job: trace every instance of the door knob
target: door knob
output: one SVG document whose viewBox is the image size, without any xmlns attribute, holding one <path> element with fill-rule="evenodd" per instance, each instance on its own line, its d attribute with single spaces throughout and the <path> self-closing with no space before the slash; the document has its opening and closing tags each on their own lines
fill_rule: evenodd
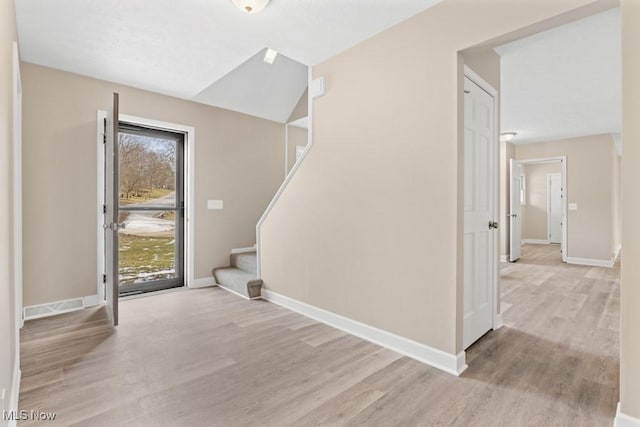
<svg viewBox="0 0 640 427">
<path fill-rule="evenodd" d="M 489 229 L 498 229 L 499 225 L 499 223 L 495 221 L 489 221 Z"/>
</svg>

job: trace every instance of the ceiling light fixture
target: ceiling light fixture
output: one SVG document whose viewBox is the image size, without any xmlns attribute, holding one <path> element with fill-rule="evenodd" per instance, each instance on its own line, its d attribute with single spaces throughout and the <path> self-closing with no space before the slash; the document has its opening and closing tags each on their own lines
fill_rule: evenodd
<svg viewBox="0 0 640 427">
<path fill-rule="evenodd" d="M 272 49 L 268 48 L 264 56 L 264 62 L 268 63 L 269 64 L 273 64 L 278 54 L 278 52 Z"/>
<path fill-rule="evenodd" d="M 505 132 L 500 134 L 500 141 L 503 142 L 509 142 L 513 140 L 517 134 L 517 132 Z"/>
<path fill-rule="evenodd" d="M 245 12 L 250 14 L 257 13 L 264 9 L 268 4 L 270 0 L 232 0 L 235 5 L 241 10 Z"/>
</svg>

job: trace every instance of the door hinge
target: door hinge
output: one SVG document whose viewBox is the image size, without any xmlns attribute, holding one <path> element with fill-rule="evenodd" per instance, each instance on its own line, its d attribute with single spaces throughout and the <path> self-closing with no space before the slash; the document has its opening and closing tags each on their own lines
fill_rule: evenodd
<svg viewBox="0 0 640 427">
<path fill-rule="evenodd" d="M 107 209 L 106 205 L 103 205 L 103 209 L 102 210 L 103 214 L 106 214 L 107 213 Z"/>
<path fill-rule="evenodd" d="M 103 274 L 102 278 L 103 284 L 106 284 L 107 280 L 107 275 L 105 274 Z"/>
<path fill-rule="evenodd" d="M 107 140 L 107 120 L 108 119 L 104 118 L 103 123 L 104 127 L 103 128 L 103 144 L 106 144 Z"/>
</svg>

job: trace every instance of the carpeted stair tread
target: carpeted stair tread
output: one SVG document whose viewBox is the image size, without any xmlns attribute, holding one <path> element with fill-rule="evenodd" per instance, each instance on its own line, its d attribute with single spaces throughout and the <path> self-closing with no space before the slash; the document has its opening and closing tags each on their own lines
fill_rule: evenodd
<svg viewBox="0 0 640 427">
<path fill-rule="evenodd" d="M 230 255 L 231 266 L 248 272 L 253 274 L 257 274 L 257 256 L 255 251 L 251 252 L 246 252 L 234 254 Z"/>
<path fill-rule="evenodd" d="M 216 283 L 225 288 L 250 298 L 255 298 L 260 296 L 261 287 L 263 282 L 254 273 L 235 267 L 224 267 L 213 269 L 212 274 L 215 279 Z"/>
</svg>

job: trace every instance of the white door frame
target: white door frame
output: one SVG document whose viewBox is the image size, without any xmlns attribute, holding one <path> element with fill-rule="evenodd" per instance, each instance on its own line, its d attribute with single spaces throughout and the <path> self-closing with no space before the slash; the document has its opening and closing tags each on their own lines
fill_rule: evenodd
<svg viewBox="0 0 640 427">
<path fill-rule="evenodd" d="M 548 243 L 552 243 L 551 240 L 551 205 L 552 201 L 551 192 L 551 181 L 554 176 L 560 176 L 561 186 L 562 187 L 562 173 L 547 173 L 546 179 L 547 193 L 547 237 Z M 562 216 L 562 211 L 561 214 L 561 222 L 564 223 Z M 562 242 L 562 235 L 561 240 Z M 561 193 L 562 196 L 562 190 Z"/>
<path fill-rule="evenodd" d="M 499 100 L 498 91 L 470 68 L 464 64 L 464 76 L 468 78 L 491 96 L 494 101 L 494 138 L 493 151 L 494 163 L 493 184 L 491 187 L 493 190 L 493 218 L 498 218 L 499 206 L 499 170 L 500 172 L 499 163 Z M 498 282 L 499 260 L 499 232 L 495 230 L 493 238 L 494 254 L 490 267 L 492 284 L 491 288 L 492 318 L 493 329 L 495 330 L 503 326 L 502 313 L 497 313 L 497 308 L 500 307 L 499 301 Z M 499 224 L 499 226 L 504 226 L 504 224 Z"/>
<path fill-rule="evenodd" d="M 561 205 L 562 209 L 562 241 L 561 245 L 562 255 L 562 261 L 567 263 L 568 243 L 568 217 L 567 210 L 568 200 L 567 193 L 568 195 L 567 184 L 567 156 L 565 155 L 559 156 L 542 158 L 524 159 L 518 159 L 519 162 L 524 165 L 529 164 L 539 164 L 559 162 L 561 163 L 561 174 L 562 196 L 562 201 Z"/>
<path fill-rule="evenodd" d="M 119 121 L 125 122 L 155 129 L 184 133 L 185 165 L 185 188 L 186 202 L 184 251 L 185 261 L 185 287 L 194 287 L 195 277 L 194 246 L 195 202 L 194 192 L 195 184 L 195 127 L 123 114 L 119 114 Z M 104 303 L 104 292 L 103 275 L 105 270 L 104 233 L 102 225 L 104 221 L 104 215 L 102 208 L 105 193 L 104 178 L 103 119 L 107 117 L 107 111 L 99 110 L 97 114 L 97 200 L 98 204 L 97 225 L 98 250 L 97 257 L 97 291 L 99 305 Z"/>
<path fill-rule="evenodd" d="M 13 125 L 12 129 L 13 135 L 12 159 L 13 165 L 13 243 L 14 265 L 14 293 L 15 303 L 17 351 L 19 351 L 19 333 L 17 332 L 24 324 L 23 301 L 23 227 L 22 216 L 23 212 L 22 207 L 22 85 L 21 80 L 19 50 L 17 42 L 13 42 Z"/>
</svg>

